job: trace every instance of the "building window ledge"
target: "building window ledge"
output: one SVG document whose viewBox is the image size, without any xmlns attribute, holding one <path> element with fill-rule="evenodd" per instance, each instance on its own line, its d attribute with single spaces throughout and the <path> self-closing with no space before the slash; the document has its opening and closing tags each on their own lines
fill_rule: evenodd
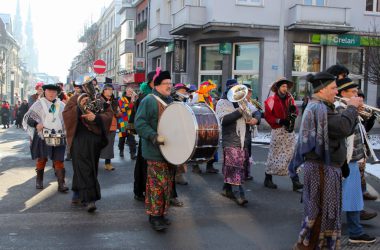
<svg viewBox="0 0 380 250">
<path fill-rule="evenodd" d="M 380 16 L 380 12 L 369 11 L 365 11 L 364 14 L 366 16 Z"/>
</svg>

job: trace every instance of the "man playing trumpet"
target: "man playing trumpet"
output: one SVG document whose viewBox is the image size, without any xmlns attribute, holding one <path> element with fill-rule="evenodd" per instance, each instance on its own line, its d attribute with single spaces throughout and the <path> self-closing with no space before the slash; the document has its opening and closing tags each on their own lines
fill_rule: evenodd
<svg viewBox="0 0 380 250">
<path fill-rule="evenodd" d="M 342 206 L 342 210 L 346 212 L 349 235 L 349 243 L 372 243 L 376 241 L 376 238 L 365 234 L 360 223 L 360 211 L 363 211 L 364 205 L 361 184 L 361 179 L 358 162 L 366 158 L 367 154 L 366 149 L 365 139 L 364 137 L 366 132 L 364 127 L 358 119 L 357 121 L 354 132 L 355 133 L 348 137 L 346 142 L 347 146 L 347 155 L 346 159 L 349 169 L 349 175 L 343 180 Z M 358 84 L 354 83 L 350 78 L 346 77 L 346 78 L 336 80 L 339 93 L 337 95 L 346 99 L 358 96 Z M 336 101 L 335 105 L 340 112 L 345 109 L 340 101 Z M 362 104 L 359 108 L 359 113 L 363 108 Z M 376 216 L 376 213 L 372 214 L 372 218 Z"/>
</svg>

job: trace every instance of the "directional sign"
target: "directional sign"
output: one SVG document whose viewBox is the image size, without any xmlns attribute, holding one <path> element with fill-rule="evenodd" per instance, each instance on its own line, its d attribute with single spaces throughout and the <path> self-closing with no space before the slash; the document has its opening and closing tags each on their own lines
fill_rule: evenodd
<svg viewBox="0 0 380 250">
<path fill-rule="evenodd" d="M 106 63 L 102 60 L 98 59 L 100 60 L 96 60 L 93 65 L 94 72 L 98 74 L 103 74 L 106 70 Z"/>
</svg>

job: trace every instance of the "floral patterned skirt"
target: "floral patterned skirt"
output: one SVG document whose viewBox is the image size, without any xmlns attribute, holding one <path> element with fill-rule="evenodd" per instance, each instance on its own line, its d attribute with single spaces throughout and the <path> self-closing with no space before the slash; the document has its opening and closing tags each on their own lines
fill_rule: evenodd
<svg viewBox="0 0 380 250">
<path fill-rule="evenodd" d="M 223 152 L 224 158 L 222 171 L 224 176 L 224 183 L 235 185 L 241 185 L 244 181 L 246 177 L 246 169 L 249 163 L 249 158 L 248 149 L 245 148 L 243 149 L 236 147 L 224 147 Z"/>
<path fill-rule="evenodd" d="M 172 190 L 173 180 L 173 167 L 166 162 L 156 161 L 151 161 L 147 161 L 148 166 L 147 171 L 146 194 L 145 199 L 146 213 L 153 216 L 161 216 L 167 214 L 170 202 L 170 198 Z"/>
<path fill-rule="evenodd" d="M 270 175 L 287 176 L 288 174 L 288 167 L 293 157 L 296 141 L 295 134 L 294 132 L 290 133 L 286 131 L 284 127 L 276 129 L 272 129 L 271 134 L 271 139 L 265 172 Z"/>
<path fill-rule="evenodd" d="M 304 184 L 303 193 L 304 215 L 297 243 L 300 245 L 308 246 L 316 236 L 316 249 L 340 249 L 341 233 L 341 219 L 342 187 L 342 180 L 341 169 L 339 168 L 324 165 L 322 166 L 318 162 L 307 161 L 304 165 Z M 321 167 L 323 168 L 324 178 L 324 185 L 322 189 L 322 182 L 321 184 L 319 169 Z M 318 219 L 320 223 L 316 223 Z M 323 189 L 323 194 L 320 190 Z"/>
</svg>

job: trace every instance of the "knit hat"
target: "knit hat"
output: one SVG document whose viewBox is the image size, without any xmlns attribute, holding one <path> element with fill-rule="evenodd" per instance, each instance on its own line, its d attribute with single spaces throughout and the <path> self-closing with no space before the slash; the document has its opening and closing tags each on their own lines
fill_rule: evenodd
<svg viewBox="0 0 380 250">
<path fill-rule="evenodd" d="M 352 88 L 358 88 L 358 84 L 353 82 L 350 78 L 346 77 L 346 78 L 336 80 L 336 83 L 338 87 L 338 91 L 340 92 L 344 90 L 346 90 Z"/>
<path fill-rule="evenodd" d="M 190 94 L 191 92 L 195 92 L 197 89 L 195 85 L 191 84 L 190 84 L 187 86 L 189 89 Z"/>
<path fill-rule="evenodd" d="M 226 88 L 229 89 L 234 86 L 238 84 L 237 80 L 235 79 L 228 79 L 226 83 Z"/>
<path fill-rule="evenodd" d="M 171 76 L 169 71 L 159 71 L 159 74 L 157 71 L 155 76 L 154 79 L 154 86 L 156 86 L 160 85 L 162 81 L 167 79 L 171 79 Z"/>
<path fill-rule="evenodd" d="M 287 88 L 290 89 L 293 87 L 294 83 L 292 81 L 288 80 L 285 78 L 280 78 L 274 82 L 271 87 L 271 91 L 276 92 L 277 92 L 278 89 L 284 84 L 285 84 L 289 87 Z"/>
<path fill-rule="evenodd" d="M 114 88 L 112 84 L 110 83 L 105 83 L 103 86 L 102 91 L 103 93 L 105 89 L 112 88 L 110 89 L 114 90 Z"/>
<path fill-rule="evenodd" d="M 316 93 L 320 90 L 327 86 L 331 83 L 335 81 L 335 76 L 327 72 L 320 72 L 314 75 L 312 74 L 310 74 L 306 76 L 306 80 L 311 83 L 314 91 L 314 93 Z"/>
<path fill-rule="evenodd" d="M 37 82 L 35 86 L 35 90 L 39 89 L 38 88 L 43 86 L 45 84 L 42 82 Z"/>
</svg>

